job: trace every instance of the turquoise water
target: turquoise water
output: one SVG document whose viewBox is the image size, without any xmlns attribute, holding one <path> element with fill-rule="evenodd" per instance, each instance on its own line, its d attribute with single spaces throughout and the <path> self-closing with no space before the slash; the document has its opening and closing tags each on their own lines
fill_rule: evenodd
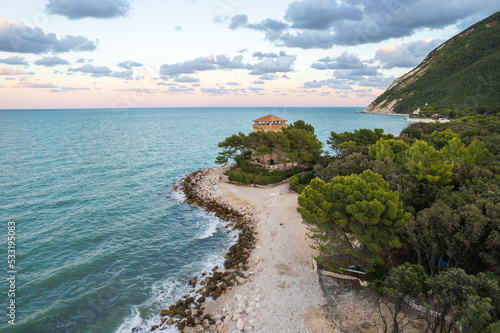
<svg viewBox="0 0 500 333">
<path fill-rule="evenodd" d="M 159 323 L 158 315 L 162 308 L 190 291 L 187 280 L 224 261 L 223 255 L 234 240 L 234 234 L 227 234 L 222 221 L 203 211 L 184 203 L 181 195 L 170 192 L 171 187 L 182 177 L 194 171 L 213 166 L 218 149 L 216 144 L 235 132 L 252 132 L 252 120 L 271 113 L 292 121 L 302 119 L 315 127 L 319 139 L 325 142 L 332 130 L 339 132 L 363 128 L 382 128 L 387 132 L 398 134 L 407 124 L 401 116 L 354 114 L 362 108 L 178 108 L 180 109 L 83 110 L 0 110 L 0 219 L 2 224 L 0 247 L 7 258 L 7 222 L 16 222 L 16 327 L 8 325 L 6 314 L 0 320 L 0 332 L 130 332 L 136 326 L 139 332 L 148 332 L 152 324 Z M 8 302 L 7 264 L 5 260 L 0 271 L 1 305 L 5 310 Z"/>
</svg>

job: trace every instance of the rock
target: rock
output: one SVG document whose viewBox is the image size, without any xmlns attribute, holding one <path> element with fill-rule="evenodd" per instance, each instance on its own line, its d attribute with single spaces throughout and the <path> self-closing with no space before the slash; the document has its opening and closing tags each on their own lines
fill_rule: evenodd
<svg viewBox="0 0 500 333">
<path fill-rule="evenodd" d="M 224 268 L 226 269 L 230 269 L 233 263 L 232 260 L 225 260 L 224 264 Z"/>
<path fill-rule="evenodd" d="M 218 266 L 214 266 L 216 267 L 212 268 L 212 272 L 213 270 L 214 272 L 218 270 L 220 268 Z"/>
<path fill-rule="evenodd" d="M 174 323 L 174 319 L 172 316 L 167 322 L 168 325 L 173 325 Z"/>
<path fill-rule="evenodd" d="M 247 280 L 241 277 L 237 276 L 235 278 L 238 284 L 241 285 L 245 284 L 247 281 Z"/>
<path fill-rule="evenodd" d="M 243 331 L 245 326 L 245 323 L 243 319 L 241 318 L 239 318 L 237 322 L 236 326 L 238 330 Z"/>
<path fill-rule="evenodd" d="M 204 330 L 203 326 L 199 325 L 198 324 L 195 328 L 195 332 L 204 332 Z"/>
<path fill-rule="evenodd" d="M 250 307 L 255 307 L 256 303 L 255 301 L 251 301 L 249 304 Z"/>
<path fill-rule="evenodd" d="M 220 333 L 226 333 L 230 330 L 229 329 L 228 325 L 224 324 L 217 326 L 217 332 Z"/>
<path fill-rule="evenodd" d="M 153 327 L 152 325 L 151 331 L 155 331 L 158 327 L 158 325 L 154 325 Z"/>
<path fill-rule="evenodd" d="M 255 312 L 252 312 L 251 316 L 252 318 L 256 318 L 258 316 L 257 312 L 253 311 Z"/>
<path fill-rule="evenodd" d="M 177 327 L 179 331 L 183 332 L 186 326 L 184 322 L 179 322 L 177 326 Z"/>
<path fill-rule="evenodd" d="M 232 317 L 232 321 L 237 322 L 240 318 L 241 317 L 240 313 L 235 313 Z"/>
<path fill-rule="evenodd" d="M 193 278 L 189 281 L 189 285 L 193 286 L 196 285 L 197 281 L 197 280 L 196 276 L 195 278 Z"/>
<path fill-rule="evenodd" d="M 170 315 L 170 311 L 168 310 L 162 310 L 161 314 L 160 315 L 161 317 Z"/>
<path fill-rule="evenodd" d="M 209 328 L 210 324 L 208 320 L 209 319 L 205 319 L 202 321 L 202 325 L 205 329 L 208 328 Z"/>
<path fill-rule="evenodd" d="M 254 308 L 252 307 L 248 307 L 245 312 L 246 312 L 247 315 L 251 315 L 251 314 L 254 310 Z"/>
<path fill-rule="evenodd" d="M 229 315 L 227 316 L 226 316 L 224 320 L 224 324 L 226 324 L 226 325 L 231 323 L 232 317 L 233 316 Z"/>
<path fill-rule="evenodd" d="M 205 298 L 206 297 L 202 296 L 198 298 L 197 301 L 198 303 L 202 303 L 205 302 Z"/>
</svg>

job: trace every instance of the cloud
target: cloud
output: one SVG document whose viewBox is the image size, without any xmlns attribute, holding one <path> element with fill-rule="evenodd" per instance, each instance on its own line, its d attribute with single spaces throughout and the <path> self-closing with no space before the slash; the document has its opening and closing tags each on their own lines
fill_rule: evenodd
<svg viewBox="0 0 500 333">
<path fill-rule="evenodd" d="M 296 1 L 290 4 L 285 15 L 285 19 L 291 23 L 294 28 L 307 29 L 326 29 L 334 22 L 343 21 L 346 17 L 350 20 L 359 21 L 362 17 L 362 10 L 356 5 L 345 4 L 336 1 L 314 0 Z"/>
<path fill-rule="evenodd" d="M 183 76 L 175 78 L 174 82 L 185 83 L 192 83 L 199 82 L 201 81 L 197 78 L 189 76 Z"/>
<path fill-rule="evenodd" d="M 267 39 L 279 46 L 295 47 L 305 49 L 326 49 L 336 45 L 348 46 L 379 42 L 393 38 L 398 38 L 410 36 L 418 30 L 427 29 L 439 29 L 453 25 L 461 26 L 465 22 L 469 22 L 472 17 L 479 19 L 488 15 L 498 10 L 498 0 L 483 0 L 480 6 L 473 0 L 435 2 L 434 0 L 383 0 L 379 1 L 367 0 L 357 0 L 353 1 L 341 0 L 303 0 L 290 3 L 284 15 L 285 22 L 265 18 L 261 23 L 251 24 L 244 20 L 240 22 L 233 27 L 246 28 L 264 31 Z"/>
<path fill-rule="evenodd" d="M 0 59 L 0 63 L 2 63 L 10 65 L 28 65 L 28 62 L 24 59 L 26 58 L 15 56 L 9 56 L 9 57 L 2 59 Z"/>
<path fill-rule="evenodd" d="M 195 88 L 181 87 L 169 87 L 169 89 L 164 93 L 171 93 L 180 94 L 178 93 L 186 94 L 190 94 L 197 90 L 193 89 Z"/>
<path fill-rule="evenodd" d="M 365 76 L 376 76 L 381 75 L 377 68 L 371 67 L 363 67 L 365 68 L 357 69 L 338 69 L 334 71 L 334 74 L 335 78 L 339 79 L 362 80 L 363 80 Z"/>
<path fill-rule="evenodd" d="M 279 77 L 277 75 L 271 74 L 265 74 L 261 76 L 258 78 L 261 80 L 275 80 Z"/>
<path fill-rule="evenodd" d="M 51 67 L 58 65 L 66 65 L 70 63 L 68 61 L 63 59 L 56 56 L 51 56 L 53 57 L 43 57 L 43 58 L 36 61 L 35 62 L 36 65 L 40 65 L 44 66 Z"/>
<path fill-rule="evenodd" d="M 12 88 L 44 88 L 42 89 L 58 88 L 52 83 L 48 83 L 32 82 L 25 80 L 20 81 L 20 82 L 12 84 L 11 85 Z"/>
<path fill-rule="evenodd" d="M 265 58 L 276 58 L 280 56 L 287 56 L 287 55 L 284 51 L 280 51 L 279 54 L 273 53 L 265 53 L 258 51 L 260 52 L 254 52 L 251 57 L 255 57 L 260 59 Z"/>
<path fill-rule="evenodd" d="M 237 28 L 246 26 L 248 22 L 248 18 L 247 15 L 236 15 L 232 17 L 229 27 L 229 29 L 233 29 L 231 30 L 237 29 Z"/>
<path fill-rule="evenodd" d="M 119 63 L 118 66 L 128 70 L 132 69 L 134 67 L 141 67 L 144 65 L 140 63 L 135 61 L 124 61 Z"/>
<path fill-rule="evenodd" d="M 301 32 L 297 32 L 293 34 L 289 33 L 286 33 L 280 36 L 280 39 L 285 46 L 290 47 L 295 47 L 305 49 L 311 49 L 315 48 L 324 49 L 328 49 L 332 47 L 335 43 L 335 36 L 327 31 L 323 31 L 305 30 Z"/>
<path fill-rule="evenodd" d="M 443 40 L 439 40 L 421 39 L 421 40 L 408 43 L 404 43 L 400 42 L 396 44 L 388 45 L 384 46 L 377 51 L 375 58 L 383 64 L 385 68 L 404 67 L 416 67 L 429 53 L 431 51 L 443 43 Z"/>
<path fill-rule="evenodd" d="M 251 83 L 254 84 L 264 84 L 267 82 L 260 80 L 255 80 Z"/>
<path fill-rule="evenodd" d="M 68 71 L 73 72 L 79 72 L 91 74 L 92 77 L 96 77 L 111 76 L 112 72 L 107 66 L 95 66 L 90 64 L 86 64 L 82 66 L 77 68 L 69 68 Z"/>
<path fill-rule="evenodd" d="M 64 37 L 58 38 L 55 34 L 51 33 L 46 34 L 41 28 L 30 28 L 5 19 L 0 17 L 0 51 L 38 54 L 52 52 L 56 53 L 74 51 L 92 51 L 96 49 L 95 43 L 81 36 L 74 36 L 68 35 Z"/>
<path fill-rule="evenodd" d="M 10 68 L 4 67 L 0 67 L 0 75 L 16 75 L 25 74 L 22 70 Z"/>
<path fill-rule="evenodd" d="M 70 0 L 72 1 L 64 0 L 49 0 L 49 1 L 45 8 L 46 12 L 50 14 L 57 14 L 65 16 L 70 19 L 78 19 L 90 17 L 95 18 L 112 18 L 126 15 L 130 9 L 129 1 L 125 0 Z"/>
<path fill-rule="evenodd" d="M 220 88 L 202 88 L 199 90 L 203 93 L 208 94 L 213 96 L 229 94 L 231 92 L 223 87 L 218 87 Z"/>
<path fill-rule="evenodd" d="M 175 30 L 177 31 L 181 31 L 182 29 L 182 27 L 180 26 L 175 26 Z"/>
<path fill-rule="evenodd" d="M 132 77 L 133 73 L 133 71 L 131 70 L 127 70 L 119 72 L 114 72 L 109 76 L 117 78 L 128 79 Z M 103 65 L 102 67 L 104 67 Z M 94 76 L 93 74 L 92 76 Z"/>
<path fill-rule="evenodd" d="M 62 86 L 64 87 L 60 87 L 54 88 L 49 90 L 49 92 L 53 92 L 57 93 L 62 92 L 67 92 L 83 90 L 90 90 L 90 88 L 85 87 L 67 86 Z"/>
<path fill-rule="evenodd" d="M 216 69 L 215 62 L 215 58 L 212 56 L 208 57 L 201 57 L 191 60 L 186 61 L 182 63 L 170 64 L 165 64 L 160 67 L 160 74 L 169 76 L 173 75 L 188 74 L 192 74 L 201 71 L 212 70 Z"/>
<path fill-rule="evenodd" d="M 331 89 L 342 90 L 352 90 L 352 86 L 348 84 L 343 80 L 335 79 L 325 79 L 327 80 L 322 80 L 318 81 L 314 80 L 313 81 L 305 82 L 303 86 L 305 88 L 321 88 L 326 87 Z"/>
<path fill-rule="evenodd" d="M 339 57 L 335 58 L 330 58 L 328 57 L 320 59 L 316 62 L 311 65 L 311 67 L 319 70 L 338 69 L 361 69 L 367 66 L 355 55 L 344 51 Z"/>
<path fill-rule="evenodd" d="M 248 70 L 252 66 L 243 64 L 242 59 L 243 61 L 243 55 L 239 55 L 234 57 L 232 60 L 228 57 L 224 55 L 218 55 L 216 58 L 216 63 L 219 69 L 242 69 L 247 68 Z"/>
<path fill-rule="evenodd" d="M 242 84 L 241 83 L 235 82 L 227 82 L 227 85 L 237 86 Z"/>
<path fill-rule="evenodd" d="M 236 56 L 232 59 L 224 55 L 216 55 L 218 56 L 201 57 L 180 63 L 172 64 L 165 64 L 160 67 L 160 75 L 169 76 L 176 76 L 184 74 L 192 74 L 203 71 L 222 69 L 252 69 L 253 65 L 243 64 L 243 55 Z"/>
<path fill-rule="evenodd" d="M 271 58 L 267 58 L 261 62 L 254 65 L 254 69 L 249 73 L 252 75 L 261 75 L 274 73 L 281 72 L 289 72 L 293 71 L 293 66 L 296 56 L 280 56 L 275 59 Z"/>
</svg>

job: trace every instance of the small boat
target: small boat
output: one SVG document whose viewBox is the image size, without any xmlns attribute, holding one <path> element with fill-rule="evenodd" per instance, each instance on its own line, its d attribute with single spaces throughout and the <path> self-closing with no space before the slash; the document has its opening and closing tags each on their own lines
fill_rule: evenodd
<svg viewBox="0 0 500 333">
<path fill-rule="evenodd" d="M 354 112 L 357 113 L 359 113 L 359 111 Z"/>
</svg>

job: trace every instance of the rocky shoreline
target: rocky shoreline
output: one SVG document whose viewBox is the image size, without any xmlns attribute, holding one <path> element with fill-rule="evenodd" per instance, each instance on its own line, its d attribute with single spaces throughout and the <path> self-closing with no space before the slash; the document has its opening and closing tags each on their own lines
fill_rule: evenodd
<svg viewBox="0 0 500 333">
<path fill-rule="evenodd" d="M 219 315 L 211 316 L 204 311 L 205 301 L 209 298 L 215 300 L 236 284 L 245 284 L 247 279 L 252 280 L 253 272 L 249 272 L 248 262 L 251 250 L 255 247 L 254 222 L 251 207 L 240 209 L 231 202 L 223 200 L 215 193 L 214 188 L 224 177 L 230 165 L 197 171 L 189 175 L 182 180 L 179 187 L 174 187 L 173 190 L 181 191 L 185 194 L 187 202 L 197 207 L 201 207 L 209 212 L 214 212 L 216 216 L 228 222 L 227 228 L 240 231 L 236 243 L 230 247 L 225 256 L 224 271 L 217 266 L 213 267 L 211 271 L 203 273 L 204 279 L 193 278 L 185 282 L 194 287 L 192 291 L 196 296 L 187 295 L 161 312 L 161 322 L 151 327 L 151 331 L 163 330 L 174 324 L 181 332 L 217 332 L 224 333 L 229 330 L 228 324 L 232 321 L 236 322 L 237 327 L 243 329 L 243 325 L 238 314 L 235 319 L 234 314 L 227 316 Z"/>
</svg>

